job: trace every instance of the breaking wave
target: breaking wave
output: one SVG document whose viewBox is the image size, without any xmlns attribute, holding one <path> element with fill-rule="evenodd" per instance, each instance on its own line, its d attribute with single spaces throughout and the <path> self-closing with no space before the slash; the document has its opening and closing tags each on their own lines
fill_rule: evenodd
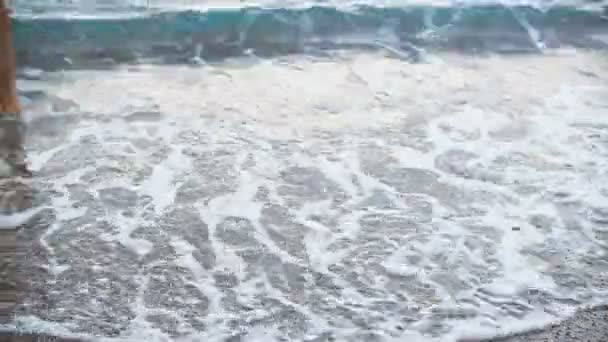
<svg viewBox="0 0 608 342">
<path fill-rule="evenodd" d="M 153 13 L 141 10 L 118 16 L 71 17 L 67 16 L 39 17 L 30 14 L 17 16 L 14 23 L 19 60 L 22 65 L 51 69 L 131 63 L 143 59 L 165 63 L 180 63 L 245 55 L 267 56 L 305 52 L 315 52 L 342 49 L 384 49 L 396 56 L 416 61 L 422 59 L 425 49 L 454 49 L 466 52 L 492 51 L 506 53 L 537 52 L 548 47 L 556 47 L 564 44 L 579 47 L 605 48 L 607 43 L 593 36 L 607 27 L 601 12 L 565 6 L 542 9 L 532 6 L 484 5 L 480 6 L 446 7 L 427 6 L 385 7 L 362 6 L 348 9 L 329 7 L 291 8 L 267 8 L 211 9 L 207 11 L 164 11 Z"/>
</svg>

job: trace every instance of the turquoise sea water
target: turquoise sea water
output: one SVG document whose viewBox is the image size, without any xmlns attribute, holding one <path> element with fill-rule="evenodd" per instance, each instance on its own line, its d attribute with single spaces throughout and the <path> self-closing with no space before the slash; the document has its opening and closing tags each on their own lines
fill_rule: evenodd
<svg viewBox="0 0 608 342">
<path fill-rule="evenodd" d="M 340 6 L 312 3 L 308 6 L 260 7 L 243 4 L 239 7 L 222 8 L 221 4 L 205 9 L 162 7 L 153 10 L 144 6 L 133 6 L 121 9 L 97 11 L 84 17 L 65 10 L 46 15 L 44 9 L 39 13 L 17 7 L 17 16 L 14 23 L 16 44 L 21 64 L 39 65 L 47 68 L 74 67 L 85 60 L 104 59 L 116 62 L 132 62 L 139 58 L 155 58 L 165 62 L 182 63 L 195 57 L 213 59 L 253 54 L 263 56 L 301 52 L 349 48 L 369 49 L 390 48 L 409 58 L 417 59 L 420 49 L 431 48 L 459 50 L 465 52 L 497 51 L 502 52 L 521 52 L 540 51 L 544 46 L 565 43 L 571 46 L 599 48 L 607 46 L 605 41 L 591 37 L 604 29 L 606 25 L 601 6 L 591 9 L 581 6 L 557 4 L 540 8 L 532 5 L 486 4 L 467 3 L 444 6 L 430 4 L 376 5 L 371 3 Z"/>
</svg>

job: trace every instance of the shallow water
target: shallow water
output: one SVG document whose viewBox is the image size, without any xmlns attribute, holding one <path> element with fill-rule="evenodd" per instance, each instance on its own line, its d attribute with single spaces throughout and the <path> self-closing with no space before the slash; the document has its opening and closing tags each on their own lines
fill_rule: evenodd
<svg viewBox="0 0 608 342">
<path fill-rule="evenodd" d="M 25 107 L 29 129 L 28 154 L 43 215 L 22 234 L 22 241 L 36 251 L 24 259 L 21 270 L 30 283 L 16 320 L 17 328 L 131 341 L 271 341 L 453 341 L 467 337 L 487 337 L 536 327 L 564 318 L 579 306 L 605 303 L 608 298 L 607 172 L 608 66 L 605 52 L 562 49 L 539 55 L 500 55 L 470 56 L 457 53 L 434 54 L 428 63 L 412 64 L 382 52 L 341 51 L 325 56 L 291 55 L 266 59 L 246 57 L 198 66 L 138 65 L 95 71 L 89 70 L 43 73 L 39 80 L 19 81 L 20 89 L 36 95 Z"/>
</svg>

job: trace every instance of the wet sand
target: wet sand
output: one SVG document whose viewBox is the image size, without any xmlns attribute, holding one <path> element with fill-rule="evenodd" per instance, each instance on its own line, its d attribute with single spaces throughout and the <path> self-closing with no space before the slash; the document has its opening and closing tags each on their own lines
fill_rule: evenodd
<svg viewBox="0 0 608 342">
<path fill-rule="evenodd" d="M 459 342 L 568 342 L 572 341 L 587 342 L 605 342 L 608 335 L 608 305 L 592 309 L 579 312 L 573 317 L 564 321 L 560 324 L 541 330 L 500 338 L 496 338 L 489 340 L 463 340 Z M 86 342 L 83 340 L 74 338 L 56 337 L 45 335 L 28 334 L 24 335 L 0 334 L 0 342 Z"/>
<path fill-rule="evenodd" d="M 593 342 L 599 342 L 606 341 L 608 337 L 608 306 L 602 306 L 591 310 L 581 311 L 572 318 L 565 321 L 561 324 L 553 326 L 544 330 L 529 332 L 529 333 L 503 338 L 493 339 L 492 342 L 565 342 L 570 341 Z"/>
</svg>

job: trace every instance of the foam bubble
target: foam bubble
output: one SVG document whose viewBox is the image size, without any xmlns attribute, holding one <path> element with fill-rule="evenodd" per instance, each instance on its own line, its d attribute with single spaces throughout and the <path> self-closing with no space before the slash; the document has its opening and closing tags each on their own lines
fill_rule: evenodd
<svg viewBox="0 0 608 342">
<path fill-rule="evenodd" d="M 0 229 L 6 230 L 10 230 L 18 228 L 18 227 L 26 224 L 34 218 L 38 214 L 42 211 L 42 208 L 35 208 L 11 214 L 4 215 L 0 215 Z"/>
</svg>

